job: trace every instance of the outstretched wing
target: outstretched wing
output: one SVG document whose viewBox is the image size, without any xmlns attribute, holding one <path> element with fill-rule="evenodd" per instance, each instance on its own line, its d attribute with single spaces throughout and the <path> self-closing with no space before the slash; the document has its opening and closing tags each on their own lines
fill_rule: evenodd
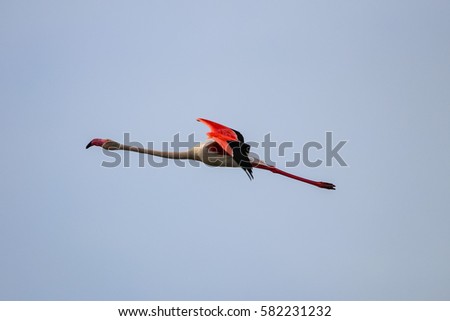
<svg viewBox="0 0 450 321">
<path fill-rule="evenodd" d="M 243 135 L 239 132 L 230 128 L 212 121 L 200 118 L 196 119 L 209 127 L 211 131 L 207 133 L 207 137 L 212 139 L 218 143 L 228 155 L 232 156 L 236 163 L 243 168 L 246 173 L 250 179 L 253 179 L 252 166 L 248 156 L 250 149 L 250 145 L 245 143 Z"/>
<path fill-rule="evenodd" d="M 207 137 L 212 139 L 216 141 L 230 156 L 233 156 L 233 149 L 229 146 L 228 141 L 235 141 L 239 139 L 235 131 L 227 127 L 209 120 L 198 118 L 197 121 L 202 122 L 210 128 L 210 132 L 207 133 Z"/>
</svg>

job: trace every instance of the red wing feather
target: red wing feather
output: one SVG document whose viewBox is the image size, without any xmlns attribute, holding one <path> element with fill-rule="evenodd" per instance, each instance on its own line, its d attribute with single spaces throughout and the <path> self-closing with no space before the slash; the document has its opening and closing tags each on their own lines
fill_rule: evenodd
<svg viewBox="0 0 450 321">
<path fill-rule="evenodd" d="M 196 119 L 209 127 L 211 131 L 207 133 L 207 137 L 212 139 L 218 143 L 230 156 L 233 156 L 233 151 L 228 142 L 231 141 L 238 141 L 238 138 L 235 132 L 230 128 L 212 121 L 200 118 Z"/>
<path fill-rule="evenodd" d="M 209 127 L 211 131 L 207 133 L 208 138 L 211 138 L 218 143 L 227 154 L 231 156 L 236 163 L 244 170 L 250 179 L 253 179 L 252 169 L 252 165 L 250 161 L 248 155 L 251 146 L 245 143 L 243 135 L 239 132 L 230 128 L 212 121 L 200 118 L 196 120 L 205 124 Z"/>
</svg>

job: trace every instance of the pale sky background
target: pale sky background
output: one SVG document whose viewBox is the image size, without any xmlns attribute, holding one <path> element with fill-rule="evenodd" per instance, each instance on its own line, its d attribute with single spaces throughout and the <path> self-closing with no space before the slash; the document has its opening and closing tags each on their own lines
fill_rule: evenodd
<svg viewBox="0 0 450 321">
<path fill-rule="evenodd" d="M 0 300 L 450 300 L 450 1 L 378 1 L 0 1 L 0 133 L 2 138 L 0 224 Z M 197 140 L 204 140 L 207 128 L 194 120 L 201 116 L 239 129 L 248 140 L 261 141 L 269 131 L 276 142 L 292 141 L 295 147 L 277 161 L 288 159 L 308 141 L 325 142 L 325 131 L 332 131 L 334 140 L 349 140 L 340 153 L 349 166 L 307 168 L 303 165 L 288 170 L 292 173 L 337 184 L 337 191 L 323 190 L 257 169 L 252 183 L 241 169 L 194 168 L 138 166 L 138 155 L 131 155 L 130 168 L 103 168 L 101 162 L 110 159 L 97 148 L 85 150 L 85 146 L 94 136 L 121 140 L 127 131 L 135 141 L 170 141 L 178 131 L 182 138 L 193 132 Z M 323 150 L 311 156 L 323 157 Z"/>
</svg>

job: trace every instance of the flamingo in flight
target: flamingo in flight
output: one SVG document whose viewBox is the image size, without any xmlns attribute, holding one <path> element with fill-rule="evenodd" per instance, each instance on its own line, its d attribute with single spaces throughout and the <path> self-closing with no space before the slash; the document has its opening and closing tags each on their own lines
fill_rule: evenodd
<svg viewBox="0 0 450 321">
<path fill-rule="evenodd" d="M 185 151 L 179 152 L 161 151 L 126 145 L 121 144 L 112 140 L 96 138 L 92 140 L 87 144 L 86 149 L 92 146 L 98 146 L 108 150 L 124 150 L 147 154 L 165 158 L 176 159 L 189 159 L 199 161 L 211 166 L 220 167 L 241 167 L 252 181 L 253 177 L 253 168 L 266 170 L 321 188 L 335 190 L 335 185 L 330 183 L 315 181 L 291 174 L 269 165 L 258 159 L 249 159 L 250 146 L 245 143 L 243 135 L 238 131 L 212 121 L 201 118 L 197 118 L 198 121 L 208 126 L 211 131 L 207 133 L 207 137 L 211 139 Z"/>
</svg>

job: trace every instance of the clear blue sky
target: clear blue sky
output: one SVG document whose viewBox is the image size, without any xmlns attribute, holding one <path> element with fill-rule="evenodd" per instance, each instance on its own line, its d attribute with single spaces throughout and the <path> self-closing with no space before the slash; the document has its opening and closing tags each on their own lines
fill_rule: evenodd
<svg viewBox="0 0 450 321">
<path fill-rule="evenodd" d="M 309 300 L 393 300 L 450 299 L 450 147 L 450 1 L 2 1 L 0 5 L 0 133 L 2 138 L 0 223 L 0 299 L 129 300 Z M 296 174 L 336 183 L 337 191 L 322 190 L 257 169 L 251 183 L 242 170 L 186 167 L 139 168 L 137 155 L 132 155 L 130 168 L 103 168 L 101 162 L 109 159 L 98 149 L 84 149 L 93 136 L 121 140 L 127 131 L 135 141 L 168 141 L 179 131 L 182 138 L 193 132 L 200 141 L 208 129 L 194 120 L 201 116 L 239 129 L 248 140 L 259 141 L 269 132 L 276 141 L 293 141 L 295 148 L 276 160 L 289 158 L 311 139 L 323 143 L 326 131 L 332 131 L 336 140 L 349 140 L 340 153 L 349 166 L 307 168 L 302 165 L 289 170 Z"/>
</svg>

